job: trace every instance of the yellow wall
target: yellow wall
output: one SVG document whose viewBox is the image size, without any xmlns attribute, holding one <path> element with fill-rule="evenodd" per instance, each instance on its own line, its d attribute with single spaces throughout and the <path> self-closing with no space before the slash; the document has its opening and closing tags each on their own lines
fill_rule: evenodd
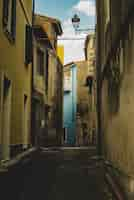
<svg viewBox="0 0 134 200">
<path fill-rule="evenodd" d="M 10 141 L 12 145 L 17 144 L 22 144 L 23 142 L 23 138 L 24 128 L 23 124 L 24 110 L 24 94 L 28 96 L 28 109 L 29 117 L 28 115 L 29 129 L 29 134 L 30 132 L 30 110 L 31 100 L 30 102 L 31 96 L 31 65 L 27 66 L 26 67 L 24 63 L 25 61 L 25 28 L 26 24 L 31 24 L 32 16 L 32 0 L 27 5 L 26 2 L 28 1 L 15 1 L 17 2 L 17 6 L 16 11 L 17 9 L 16 24 L 16 39 L 15 44 L 11 44 L 4 33 L 2 23 L 2 11 L 3 5 L 2 0 L 0 0 L 0 71 L 4 73 L 7 77 L 7 78 L 11 80 L 12 86 L 12 92 L 11 113 L 11 130 Z M 24 14 L 24 10 L 27 12 Z M 27 19 L 25 15 L 25 14 L 27 15 Z"/>
<path fill-rule="evenodd" d="M 62 64 L 64 64 L 64 46 L 62 45 L 58 45 L 57 52 L 57 54 Z"/>
</svg>

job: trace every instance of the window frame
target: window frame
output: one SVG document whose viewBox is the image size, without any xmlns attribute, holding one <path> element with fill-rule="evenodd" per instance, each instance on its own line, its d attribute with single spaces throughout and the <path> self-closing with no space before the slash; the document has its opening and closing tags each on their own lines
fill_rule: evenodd
<svg viewBox="0 0 134 200">
<path fill-rule="evenodd" d="M 41 76 L 44 76 L 44 68 L 45 62 L 44 55 L 44 51 L 39 48 L 36 49 L 37 57 L 37 74 Z"/>
</svg>

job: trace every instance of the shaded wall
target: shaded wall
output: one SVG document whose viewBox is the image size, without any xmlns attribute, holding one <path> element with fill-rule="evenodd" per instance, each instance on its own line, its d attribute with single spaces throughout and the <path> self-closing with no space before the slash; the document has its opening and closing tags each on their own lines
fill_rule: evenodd
<svg viewBox="0 0 134 200">
<path fill-rule="evenodd" d="M 111 1 L 111 19 L 110 24 L 105 25 L 105 19 L 103 19 L 104 15 L 103 16 L 104 10 L 103 5 L 104 1 L 100 1 L 101 6 L 97 8 L 101 20 L 97 22 L 103 23 L 103 26 L 98 26 L 100 32 L 102 37 L 99 38 L 99 51 L 101 52 L 101 56 L 99 62 L 101 68 L 103 73 L 101 75 L 102 79 L 102 83 L 101 88 L 102 88 L 101 97 L 102 102 L 101 107 L 101 116 L 103 151 L 104 156 L 105 154 L 105 159 L 109 160 L 113 166 L 117 170 L 118 178 L 127 194 L 127 199 L 134 199 L 134 157 L 134 125 L 133 121 L 134 115 L 134 108 L 133 104 L 134 98 L 134 67 L 133 69 L 134 61 L 133 55 L 134 51 L 134 19 L 133 10 L 134 6 L 133 1 L 123 1 Z M 106 33 L 104 28 L 104 24 L 106 27 Z M 109 48 L 108 46 L 103 44 L 109 44 Z M 120 19 L 119 14 L 121 17 Z"/>
</svg>

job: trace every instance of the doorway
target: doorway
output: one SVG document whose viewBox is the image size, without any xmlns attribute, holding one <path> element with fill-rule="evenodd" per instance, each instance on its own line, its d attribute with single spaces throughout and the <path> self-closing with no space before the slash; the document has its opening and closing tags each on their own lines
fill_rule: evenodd
<svg viewBox="0 0 134 200">
<path fill-rule="evenodd" d="M 5 77 L 4 76 L 3 92 L 3 110 L 2 115 L 3 113 L 2 120 L 2 159 L 5 160 L 9 160 L 10 156 L 10 132 L 11 116 L 11 81 Z"/>
</svg>

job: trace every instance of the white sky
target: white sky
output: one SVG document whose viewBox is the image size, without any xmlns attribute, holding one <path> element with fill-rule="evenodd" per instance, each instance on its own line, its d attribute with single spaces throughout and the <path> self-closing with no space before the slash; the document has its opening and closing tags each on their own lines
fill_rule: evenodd
<svg viewBox="0 0 134 200">
<path fill-rule="evenodd" d="M 64 64 L 66 64 L 73 61 L 82 60 L 84 59 L 84 45 L 85 41 L 83 40 L 59 40 L 59 44 L 60 44 L 64 45 L 64 53 L 65 55 L 64 60 Z M 72 11 L 73 11 L 79 14 L 82 14 L 88 17 L 95 17 L 95 2 L 92 0 L 80 0 L 77 4 L 73 6 Z M 82 38 L 86 38 L 86 34 L 84 33 L 78 34 L 80 35 L 75 35 L 75 33 L 72 24 L 70 16 L 68 19 L 63 22 L 63 32 L 64 32 L 61 38 L 73 38 L 77 39 Z M 89 28 L 89 25 L 87 25 L 88 27 L 86 28 Z"/>
</svg>

